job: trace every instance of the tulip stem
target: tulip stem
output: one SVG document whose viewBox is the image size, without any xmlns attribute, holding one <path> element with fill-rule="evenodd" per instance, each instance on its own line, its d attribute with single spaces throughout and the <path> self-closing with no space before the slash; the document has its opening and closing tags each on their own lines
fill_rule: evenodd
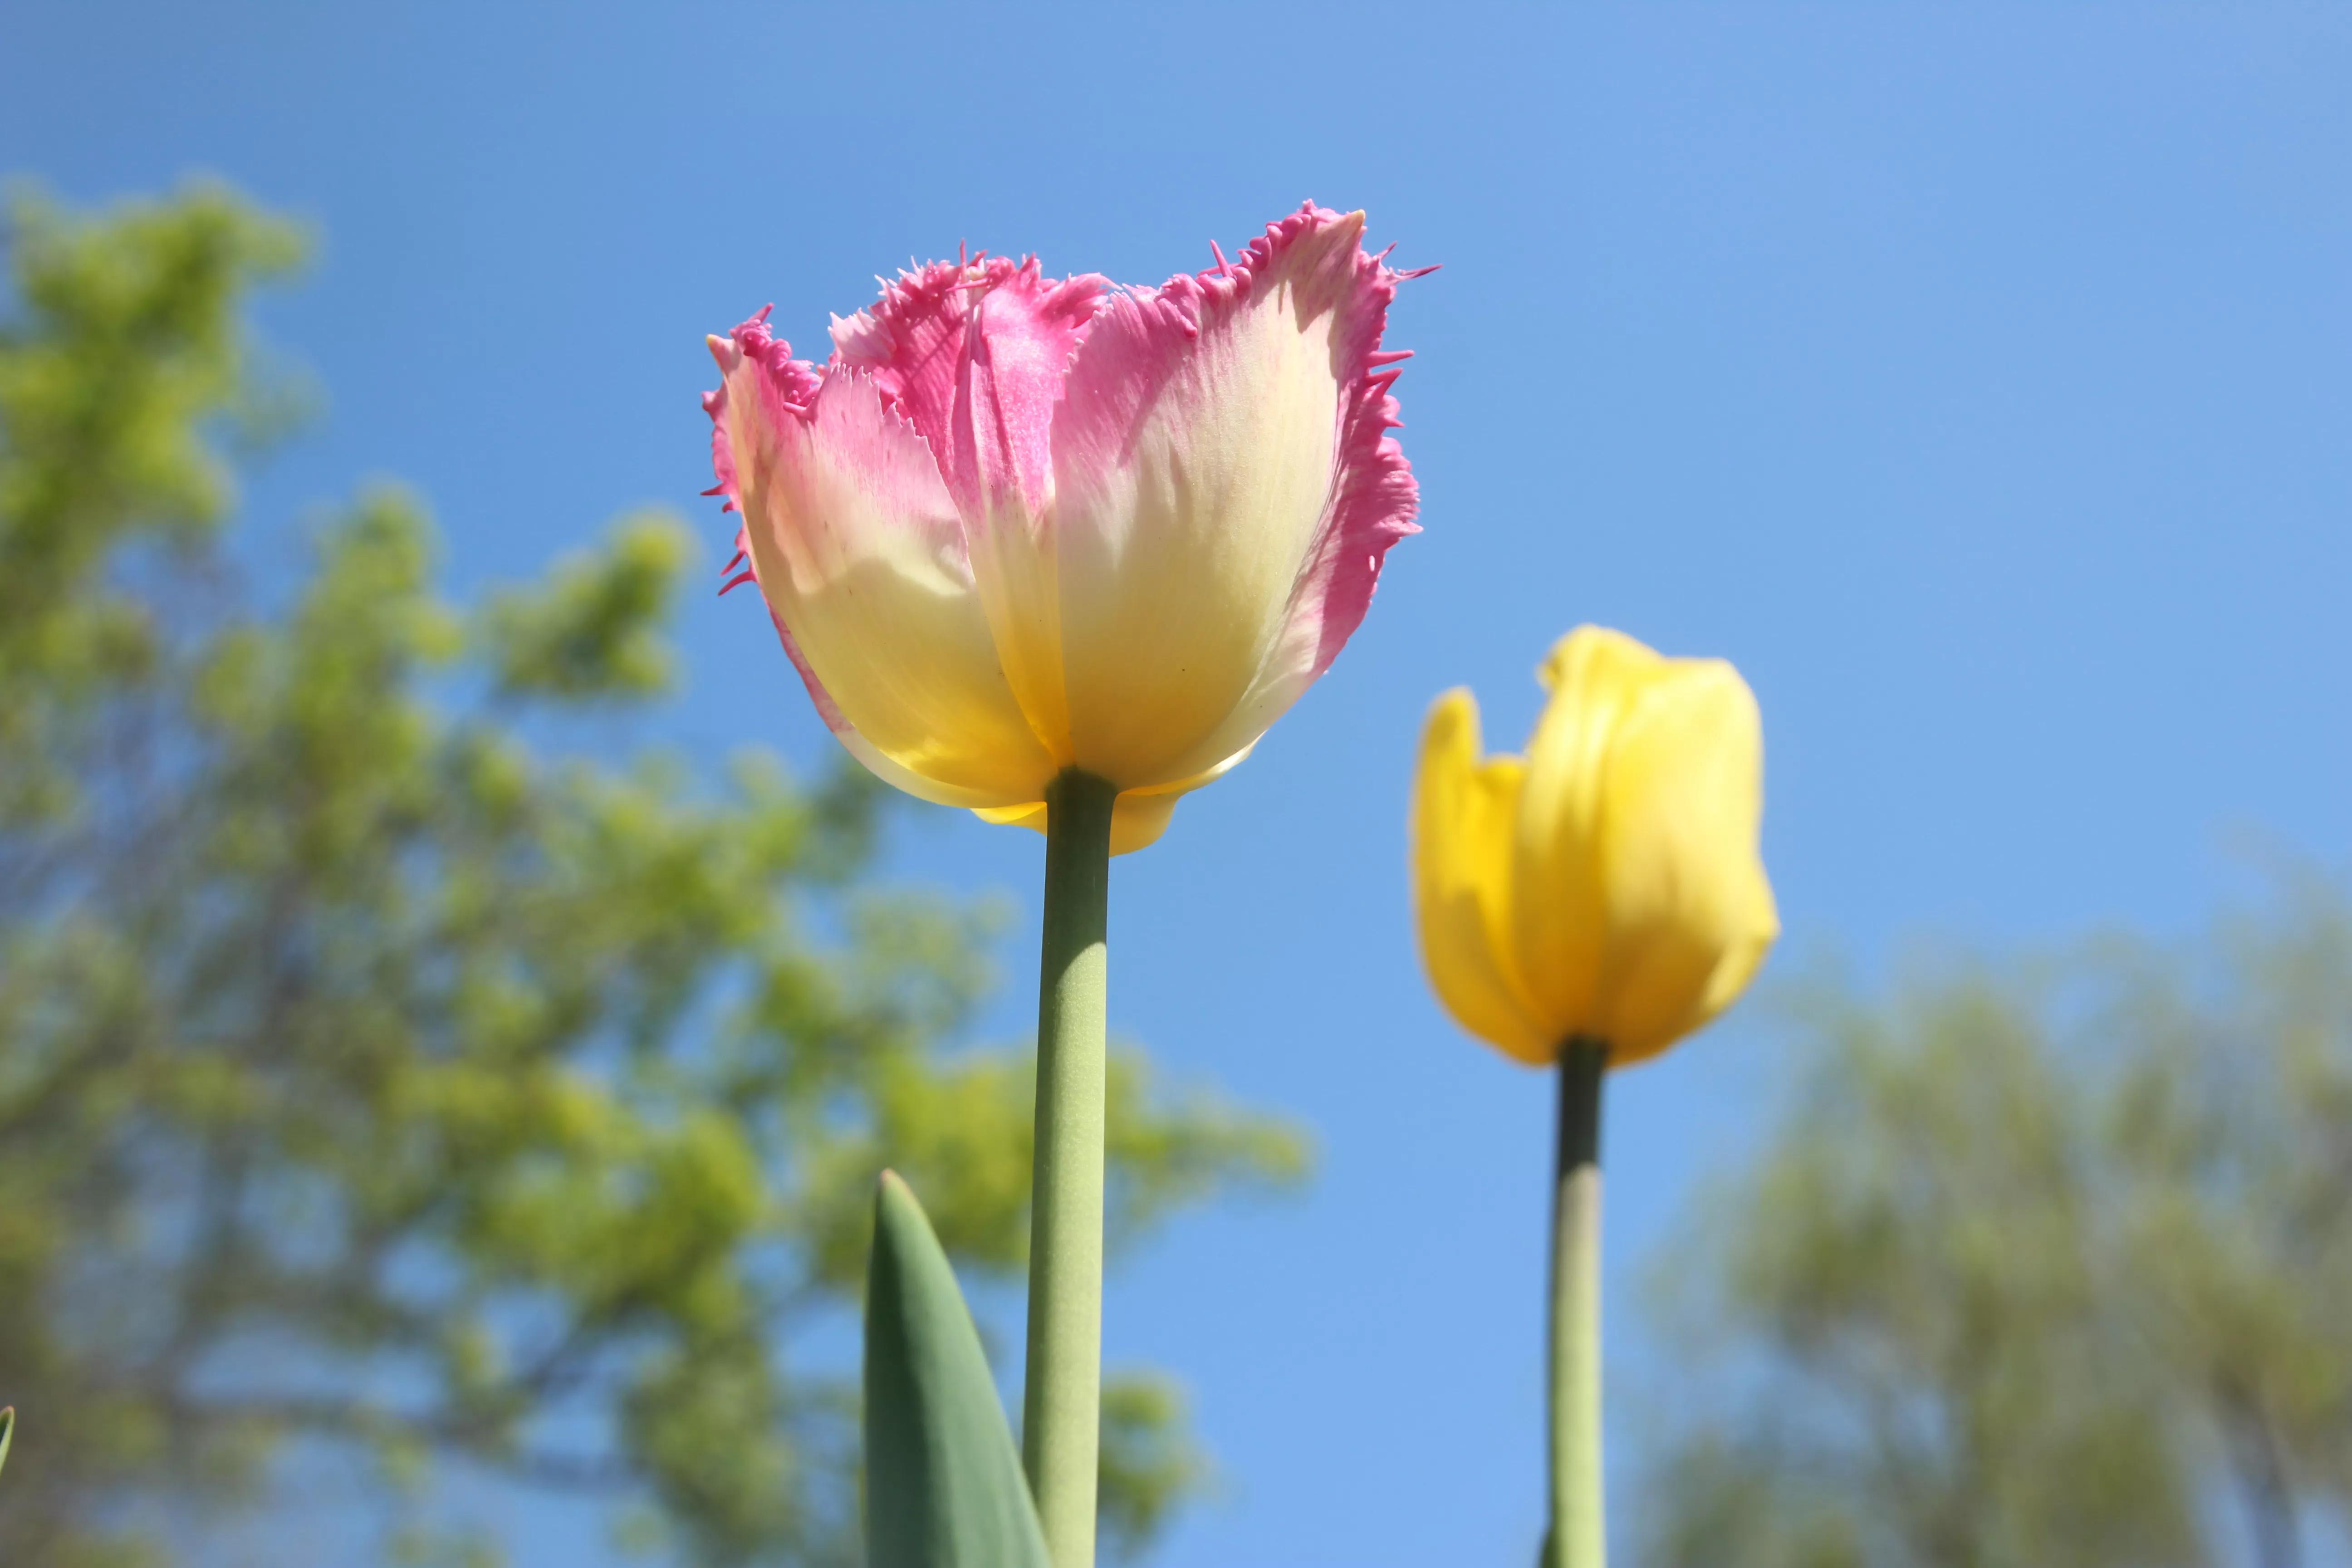
<svg viewBox="0 0 2352 1568">
<path fill-rule="evenodd" d="M 1101 1286 L 1104 1233 L 1107 991 L 1107 917 L 1109 846 L 1116 787 L 1102 779 L 1070 768 L 1050 784 L 1043 921 L 1026 1373 L 1024 1409 L 1024 1459 L 1053 1568 L 1092 1568 L 1095 1548 L 1100 1408 Z"/>
<path fill-rule="evenodd" d="M 1549 1321 L 1549 1525 L 1545 1568 L 1605 1568 L 1605 1545 L 1601 1445 L 1601 1361 L 1600 1326 L 1601 1114 L 1609 1047 L 1600 1040 L 1574 1036 L 1560 1052 Z"/>
</svg>

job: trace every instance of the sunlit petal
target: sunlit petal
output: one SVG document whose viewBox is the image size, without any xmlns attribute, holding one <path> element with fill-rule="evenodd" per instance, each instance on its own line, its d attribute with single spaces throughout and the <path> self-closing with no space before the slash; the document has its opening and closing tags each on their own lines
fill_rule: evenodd
<svg viewBox="0 0 2352 1568">
<path fill-rule="evenodd" d="M 1003 804 L 1035 795 L 1055 770 L 997 669 L 985 616 L 974 593 L 955 509 L 919 436 L 886 408 L 871 379 L 851 371 L 827 375 L 804 409 L 791 404 L 760 334 L 740 328 L 733 340 L 712 340 L 727 384 L 723 427 L 758 584 L 814 683 L 872 752 L 931 786 L 923 793 L 961 805 Z"/>
<path fill-rule="evenodd" d="M 1415 788 L 1412 854 L 1421 950 L 1433 986 L 1450 1013 L 1466 1029 L 1521 1060 L 1540 1065 L 1554 1058 L 1559 1041 L 1530 1006 L 1512 964 L 1509 938 L 1511 838 L 1526 773 L 1517 757 L 1482 758 L 1477 708 L 1469 691 L 1457 689 L 1439 699 L 1426 722 Z"/>
</svg>

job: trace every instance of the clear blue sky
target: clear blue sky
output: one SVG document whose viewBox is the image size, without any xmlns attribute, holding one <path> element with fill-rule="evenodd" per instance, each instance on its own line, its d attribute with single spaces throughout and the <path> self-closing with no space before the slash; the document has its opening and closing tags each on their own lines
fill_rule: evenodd
<svg viewBox="0 0 2352 1568">
<path fill-rule="evenodd" d="M 331 412 L 252 492 L 264 524 L 386 473 L 419 485 L 440 511 L 458 585 L 526 574 L 632 502 L 673 502 L 725 553 L 696 395 L 714 378 L 700 339 L 768 302 L 798 344 L 870 297 L 873 274 L 971 243 L 1142 282 L 1202 265 L 1305 197 L 1369 210 L 1373 241 L 1444 271 L 1405 289 L 1389 342 L 1419 351 L 1400 388 L 1427 530 L 1397 548 L 1366 626 L 1318 689 L 1115 880 L 1113 1020 L 1176 1066 L 1313 1123 L 1324 1164 L 1306 1198 L 1189 1218 L 1118 1274 L 1108 1305 L 1110 1355 L 1181 1368 L 1226 1483 L 1168 1542 L 1163 1568 L 1526 1563 L 1538 1525 L 1538 1297 L 1547 1087 L 1457 1035 L 1423 992 L 1410 941 L 1402 830 L 1418 718 L 1440 688 L 1475 684 L 1496 741 L 1514 744 L 1536 710 L 1531 667 L 1567 626 L 1599 619 L 1674 652 L 1729 656 L 1759 690 L 1769 736 L 1767 851 L 1790 934 L 1774 970 L 1835 949 L 1873 966 L 1922 931 L 2001 948 L 2111 921 L 2181 931 L 2229 885 L 2226 835 L 2243 825 L 2337 865 L 2352 854 L 2352 10 L 2242 5 L 1034 7 L 73 5 L 15 2 L 0 23 L 0 164 L 93 199 L 214 170 L 320 225 L 320 264 L 266 322 L 331 390 Z M 1757 1004 L 1613 1090 L 1609 1302 L 1614 1346 L 1638 1364 L 1642 1274 L 1702 1169 L 1755 1127 L 1782 1041 Z M 829 745 L 750 597 L 692 605 L 687 742 L 714 752 L 751 738 L 814 761 Z M 896 837 L 894 874 L 1034 901 L 1041 840 L 918 807 Z M 524 1568 L 597 1563 L 594 1526 L 534 1502 L 488 1500 L 532 1530 Z M 1033 930 L 1008 941 L 993 1033 L 1018 1033 L 1033 1003 Z M 1645 1415 L 1620 1402 L 1611 1429 L 1628 1456 Z"/>
</svg>

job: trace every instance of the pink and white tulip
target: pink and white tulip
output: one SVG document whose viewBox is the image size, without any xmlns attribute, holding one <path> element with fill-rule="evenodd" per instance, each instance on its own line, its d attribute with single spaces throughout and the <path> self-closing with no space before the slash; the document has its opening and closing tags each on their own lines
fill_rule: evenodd
<svg viewBox="0 0 2352 1568">
<path fill-rule="evenodd" d="M 1379 346 L 1399 274 L 1360 246 L 1364 218 L 1309 206 L 1277 223 L 1234 261 L 1150 289 L 1118 286 L 1096 275 L 1047 279 L 1034 258 L 935 262 L 887 285 L 877 305 L 833 323 L 829 363 L 797 361 L 760 315 L 709 342 L 724 384 L 709 396 L 717 488 L 744 519 L 739 543 L 754 578 L 820 715 L 843 743 L 882 779 L 922 798 L 1042 828 L 1047 784 L 1076 767 L 1118 785 L 1113 851 L 1138 849 L 1160 837 L 1180 795 L 1230 770 L 1332 661 L 1365 614 L 1388 547 L 1415 529 L 1416 486 L 1396 440 L 1395 353 Z"/>
</svg>

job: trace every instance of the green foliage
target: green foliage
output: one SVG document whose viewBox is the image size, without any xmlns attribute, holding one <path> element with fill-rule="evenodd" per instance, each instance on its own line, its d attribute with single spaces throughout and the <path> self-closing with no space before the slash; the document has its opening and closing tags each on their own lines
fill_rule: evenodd
<svg viewBox="0 0 2352 1568">
<path fill-rule="evenodd" d="M 1650 1496 L 1651 1560 L 1741 1568 L 1832 1568 L 1844 1563 L 2126 1568 L 2247 1560 L 2272 1568 L 2299 1563 L 2306 1516 L 2352 1508 L 2352 1347 L 2340 1304 L 2352 1295 L 2352 916 L 2338 892 L 2306 882 L 2267 919 L 2237 921 L 2189 955 L 2119 942 L 2023 974 L 1965 972 L 1912 984 L 1882 1006 L 1824 989 L 1803 1012 L 1813 1065 L 1785 1123 L 1751 1167 L 1722 1184 L 1667 1283 L 1695 1326 L 1712 1340 L 1723 1397 L 1676 1435 Z"/>
<path fill-rule="evenodd" d="M 97 700 L 139 685 L 157 673 L 160 602 L 121 580 L 127 546 L 165 555 L 153 570 L 185 574 L 196 564 L 189 553 L 217 528 L 233 498 L 229 473 L 205 443 L 206 427 L 227 420 L 251 424 L 277 397 L 257 377 L 234 306 L 249 285 L 292 269 L 304 250 L 299 230 L 255 213 L 221 189 L 200 188 L 168 205 L 130 205 L 102 220 L 76 220 L 33 195 L 18 195 L 6 214 L 14 317 L 0 323 L 0 753 L 9 763 L 0 781 L 0 825 L 67 812 L 76 801 L 71 773 L 43 762 L 86 726 Z"/>
<path fill-rule="evenodd" d="M 1183 1500 L 1207 1475 L 1207 1459 L 1188 1437 L 1182 1390 L 1167 1377 L 1145 1371 L 1108 1374 L 1104 1384 L 1100 1470 L 1103 1489 L 1098 1511 L 1100 1534 L 1114 1555 L 1131 1553 L 1151 1541 Z"/>
<path fill-rule="evenodd" d="M 676 518 L 651 510 L 621 520 L 601 552 L 577 553 L 558 563 L 542 586 L 499 594 L 489 605 L 484 637 L 501 692 L 560 697 L 645 696 L 666 691 L 674 679 L 673 661 L 658 627 L 673 583 L 693 554 L 693 537 Z"/>
<path fill-rule="evenodd" d="M 894 1173 L 884 1173 L 877 1195 L 865 1334 L 866 1537 L 870 1568 L 1049 1568 L 1045 1540 L 1017 1450 L 979 1338 L 944 1252 L 911 1191 Z"/>
<path fill-rule="evenodd" d="M 1755 1443 L 1735 1444 L 1712 1432 L 1688 1437 L 1649 1484 L 1655 1496 L 1646 1561 L 1679 1565 L 1737 1564 L 1743 1568 L 1866 1568 L 1874 1561 L 1862 1545 L 1862 1510 L 1824 1483 L 1803 1476 L 1783 1461 L 1782 1453 Z"/>
<path fill-rule="evenodd" d="M 2299 1514 L 2324 1504 L 2340 1525 L 2352 1523 L 2352 909 L 2339 890 L 2305 873 L 2287 876 L 2281 916 L 2223 921 L 2202 967 L 2185 967 L 2166 952 L 2128 952 L 2115 958 L 2116 1005 L 2107 1027 L 2139 1043 L 2116 1073 L 2099 1130 L 2126 1200 L 2118 1217 L 2116 1248 L 2135 1286 L 2136 1318 L 2150 1346 L 2174 1373 L 2240 1503 L 2254 1561 L 2269 1568 L 2301 1561 Z"/>
<path fill-rule="evenodd" d="M 239 300 L 298 254 L 292 232 L 214 190 L 86 218 L 20 204 L 11 237 L 16 311 L 0 329 L 0 1393 L 37 1415 L 41 1442 L 15 1458 L 0 1520 L 0 1563 L 131 1568 L 257 1509 L 295 1507 L 285 1468 L 348 1455 L 390 1505 L 386 1551 L 407 1561 L 471 1561 L 488 1549 L 421 1507 L 450 1463 L 610 1499 L 656 1553 L 694 1564 L 846 1563 L 855 1557 L 856 1373 L 794 1345 L 856 1310 L 875 1177 L 886 1161 L 939 1195 L 938 1236 L 968 1275 L 1014 1271 L 1025 1249 L 1027 1051 L 948 1050 L 987 983 L 988 911 L 863 887 L 881 794 L 854 767 L 811 789 L 756 751 L 717 777 L 654 749 L 614 756 L 610 714 L 667 689 L 677 669 L 661 628 L 691 545 L 678 522 L 639 513 L 546 577 L 467 611 L 436 592 L 434 531 L 414 497 L 377 489 L 318 530 L 313 567 L 280 611 L 245 605 L 213 547 L 231 501 L 219 441 L 276 397 L 257 385 Z M 1114 1226 L 1130 1236 L 1228 1185 L 1296 1175 L 1297 1137 L 1210 1097 L 1171 1093 L 1129 1053 L 1113 1086 Z M 1148 1468 L 1105 1505 L 1154 1523 L 1180 1488 Z M 1171 1408 L 1136 1424 L 1142 1450 L 1183 1451 Z M 593 711 L 602 751 L 555 750 L 572 716 Z"/>
</svg>

